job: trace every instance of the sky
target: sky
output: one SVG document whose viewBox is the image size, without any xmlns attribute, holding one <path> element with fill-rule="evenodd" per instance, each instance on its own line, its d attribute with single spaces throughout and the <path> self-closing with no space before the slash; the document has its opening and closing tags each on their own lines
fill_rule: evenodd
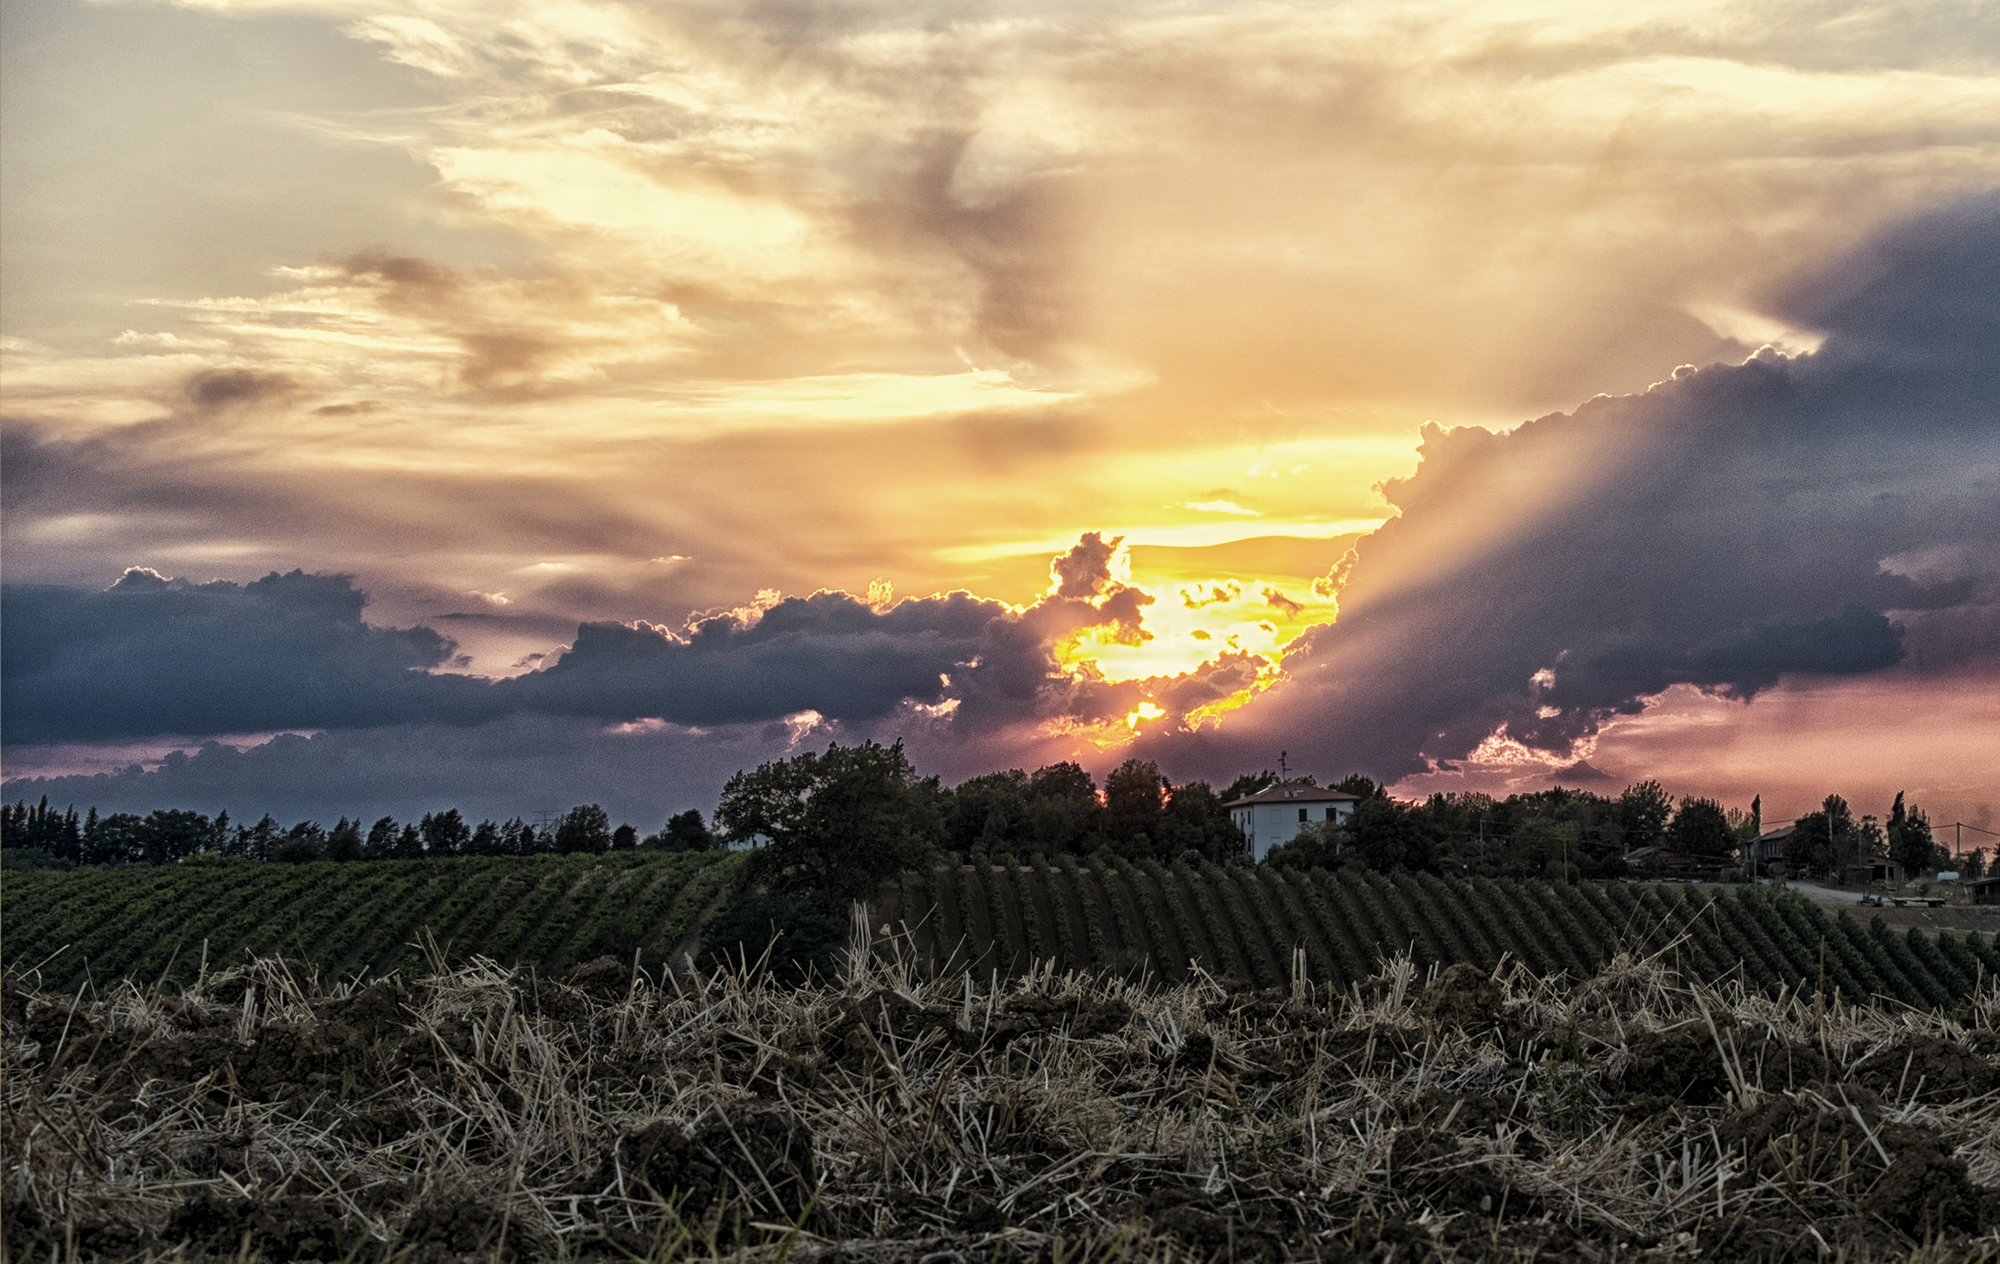
<svg viewBox="0 0 2000 1264">
<path fill-rule="evenodd" d="M 461 810 L 501 818 L 596 801 L 647 830 L 689 805 L 708 811 L 732 771 L 831 741 L 902 740 L 920 769 L 951 781 L 998 768 L 1153 759 L 1176 782 L 1278 766 L 1328 779 L 1360 770 L 1404 794 L 1662 784 L 1787 820 L 1836 792 L 1878 816 L 1901 790 L 1938 820 L 2000 826 L 2000 12 L 1985 3 L 783 3 L 0 0 L 0 755 L 7 798 L 302 817 Z"/>
</svg>

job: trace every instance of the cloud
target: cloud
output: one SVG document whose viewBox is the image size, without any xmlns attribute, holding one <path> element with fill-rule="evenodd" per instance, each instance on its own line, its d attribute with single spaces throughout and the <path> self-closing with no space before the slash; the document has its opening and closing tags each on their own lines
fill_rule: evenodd
<svg viewBox="0 0 2000 1264">
<path fill-rule="evenodd" d="M 1792 288 L 1788 312 L 1829 335 L 1818 353 L 1790 358 L 1767 350 L 1742 363 L 1682 371 L 1642 395 L 1603 398 L 1498 435 L 1479 428 L 1426 427 L 1418 472 L 1383 488 L 1400 515 L 1358 543 L 1339 591 L 1340 619 L 1308 633 L 1284 662 L 1288 680 L 1234 718 L 1203 750 L 1247 752 L 1284 742 L 1303 758 L 1395 777 L 1467 755 L 1499 736 L 1552 769 L 1587 754 L 1601 727 L 1678 684 L 1745 701 L 1789 678 L 1978 670 L 2000 676 L 2000 358 L 2000 196 L 1988 196 L 1908 223 Z"/>
<path fill-rule="evenodd" d="M 170 581 L 136 568 L 103 593 L 46 586 L 7 586 L 2 644 L 7 684 L 0 706 L 8 744 L 139 736 L 162 733 L 227 733 L 299 727 L 359 727 L 407 720 L 423 712 L 461 706 L 477 688 L 472 681 L 426 674 L 449 660 L 453 644 L 429 628 L 375 628 L 360 619 L 366 598 L 346 576 L 275 573 L 249 584 Z"/>
<path fill-rule="evenodd" d="M 1115 536 L 1106 542 L 1098 532 L 1084 534 L 1077 544 L 1051 562 L 1050 572 L 1053 594 L 1063 598 L 1085 598 L 1094 596 L 1113 583 L 1112 563 L 1124 538 Z"/>
<path fill-rule="evenodd" d="M 136 567 L 103 593 L 38 584 L 6 588 L 4 724 L 10 745 L 289 729 L 361 729 L 393 724 L 479 724 L 520 713 L 615 722 L 650 720 L 686 727 L 772 722 L 807 711 L 842 724 L 865 725 L 928 707 L 968 733 L 1058 718 L 1090 725 L 1125 713 L 1089 677 L 1075 678 L 1059 662 L 1060 648 L 1088 635 L 1131 646 L 1151 638 L 1141 624 L 1151 595 L 1109 579 L 1108 561 L 1118 542 L 1092 533 L 1055 563 L 1080 593 L 1052 595 L 1023 609 L 957 592 L 889 603 L 829 590 L 787 599 L 772 593 L 747 606 L 697 617 L 678 629 L 647 623 L 585 622 L 552 663 L 497 681 L 438 671 L 458 664 L 455 643 L 427 626 L 388 629 L 363 622 L 367 597 L 347 575 L 272 574 L 251 584 L 191 583 Z M 460 614 L 456 625 L 512 619 Z"/>
</svg>

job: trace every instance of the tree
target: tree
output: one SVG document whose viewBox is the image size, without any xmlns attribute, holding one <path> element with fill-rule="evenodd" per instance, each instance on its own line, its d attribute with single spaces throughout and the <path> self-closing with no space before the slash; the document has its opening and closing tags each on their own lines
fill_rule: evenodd
<svg viewBox="0 0 2000 1264">
<path fill-rule="evenodd" d="M 1170 789 L 1157 829 L 1162 851 L 1176 855 L 1188 850 L 1196 850 L 1204 859 L 1219 862 L 1245 855 L 1245 837 L 1232 819 L 1221 798 L 1206 781 L 1195 781 Z"/>
<path fill-rule="evenodd" d="M 1976 848 L 1964 854 L 1960 864 L 1960 870 L 1963 878 L 1967 881 L 1976 881 L 1986 876 L 1988 867 L 1985 850 L 1981 848 Z"/>
<path fill-rule="evenodd" d="M 1423 819 L 1401 804 L 1385 797 L 1363 800 L 1341 826 L 1347 841 L 1344 851 L 1357 857 L 1369 868 L 1382 871 L 1405 870 L 1434 870 L 1436 841 Z"/>
<path fill-rule="evenodd" d="M 949 845 L 962 855 L 978 849 L 989 853 L 1008 850 L 1025 835 L 1032 795 L 1031 783 L 1027 773 L 1017 769 L 974 776 L 953 788 L 947 819 Z"/>
<path fill-rule="evenodd" d="M 325 858 L 331 861 L 349 862 L 361 860 L 364 854 L 364 841 L 357 822 L 351 822 L 343 815 L 326 837 Z"/>
<path fill-rule="evenodd" d="M 638 837 L 636 829 L 628 823 L 622 823 L 612 832 L 610 845 L 612 850 L 630 850 L 636 848 L 638 844 Z"/>
<path fill-rule="evenodd" d="M 321 859 L 325 853 L 326 831 L 314 821 L 300 821 L 276 839 L 270 846 L 268 860 L 286 863 L 303 863 Z"/>
<path fill-rule="evenodd" d="M 423 840 L 425 854 L 430 856 L 447 857 L 468 853 L 471 837 L 471 831 L 456 808 L 451 808 L 444 811 L 425 815 L 420 821 L 419 832 Z"/>
<path fill-rule="evenodd" d="M 1617 802 L 1616 816 L 1626 850 L 1658 844 L 1664 840 L 1666 826 L 1674 808 L 1673 801 L 1657 780 L 1647 780 L 1627 787 Z"/>
<path fill-rule="evenodd" d="M 1266 852 L 1263 863 L 1273 868 L 1339 868 L 1343 862 L 1341 853 L 1350 841 L 1343 823 L 1321 821 L 1302 824 L 1292 839 L 1274 846 Z"/>
<path fill-rule="evenodd" d="M 757 874 L 777 887 L 838 892 L 851 897 L 869 894 L 888 875 L 926 863 L 946 837 L 936 779 L 919 779 L 899 741 L 889 748 L 867 740 L 850 748 L 831 743 L 824 753 L 810 752 L 760 765 L 754 772 L 739 771 L 725 784 L 715 818 L 728 840 L 763 843 L 754 859 Z"/>
<path fill-rule="evenodd" d="M 1886 842 L 1890 856 L 1912 875 L 1936 867 L 1937 846 L 1926 814 L 1920 809 L 1905 809 L 1904 792 L 1898 792 L 1892 807 L 1886 833 Z"/>
<path fill-rule="evenodd" d="M 1372 779 L 1358 772 L 1349 774 L 1336 784 L 1332 789 L 1355 795 L 1362 800 L 1387 797 L 1386 790 Z"/>
<path fill-rule="evenodd" d="M 509 854 L 504 845 L 500 828 L 489 819 L 484 819 L 474 830 L 468 846 L 468 853 L 477 856 L 495 856 Z"/>
<path fill-rule="evenodd" d="M 599 804 L 573 806 L 561 819 L 555 828 L 555 849 L 562 854 L 589 853 L 602 853 L 610 849 L 611 841 L 611 828 L 607 812 Z"/>
<path fill-rule="evenodd" d="M 1727 813 L 1719 803 L 1710 799 L 1689 797 L 1682 800 L 1667 832 L 1667 844 L 1673 851 L 1708 857 L 1726 857 L 1732 855 L 1738 839 L 1730 824 Z"/>
<path fill-rule="evenodd" d="M 1839 875 L 1847 863 L 1858 854 L 1858 831 L 1849 805 L 1839 795 L 1828 795 L 1818 811 L 1799 819 L 1787 839 L 1785 857 L 1788 866 L 1796 871 L 1819 876 Z"/>
<path fill-rule="evenodd" d="M 396 835 L 390 851 L 391 858 L 415 860 L 424 858 L 422 835 L 418 826 L 414 824 L 404 824 Z"/>
<path fill-rule="evenodd" d="M 1025 821 L 1021 827 L 987 837 L 1007 839 L 1014 848 L 1052 854 L 1088 852 L 1102 846 L 1105 814 L 1094 780 L 1080 765 L 1067 761 L 1039 768 L 1029 779 Z"/>
<path fill-rule="evenodd" d="M 1239 774 L 1222 793 L 1222 802 L 1227 803 L 1251 796 L 1278 783 L 1280 776 L 1269 768 L 1259 772 Z"/>
<path fill-rule="evenodd" d="M 144 859 L 144 823 L 142 818 L 133 813 L 114 813 L 97 819 L 84 831 L 81 843 L 81 860 L 87 864 L 108 864 L 131 863 Z"/>
<path fill-rule="evenodd" d="M 1104 832 L 1118 853 L 1135 858 L 1154 855 L 1161 851 L 1156 842 L 1164 807 L 1168 784 L 1154 762 L 1128 759 L 1108 776 L 1105 785 L 1105 809 Z"/>
<path fill-rule="evenodd" d="M 711 833 L 698 809 L 690 809 L 669 817 L 661 833 L 648 837 L 645 846 L 674 851 L 705 851 L 722 847 L 722 842 Z"/>
<path fill-rule="evenodd" d="M 376 821 L 369 829 L 364 846 L 365 857 L 370 860 L 389 859 L 395 856 L 398 828 L 394 818 L 385 816 Z"/>
</svg>

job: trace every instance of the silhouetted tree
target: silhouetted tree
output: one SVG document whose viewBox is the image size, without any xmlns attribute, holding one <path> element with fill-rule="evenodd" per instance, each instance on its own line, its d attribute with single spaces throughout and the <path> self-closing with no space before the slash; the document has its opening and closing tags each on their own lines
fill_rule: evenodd
<svg viewBox="0 0 2000 1264">
<path fill-rule="evenodd" d="M 358 822 L 352 822 L 342 815 L 334 827 L 327 833 L 324 858 L 332 861 L 343 862 L 359 861 L 364 855 L 364 842 Z"/>
<path fill-rule="evenodd" d="M 724 844 L 706 827 L 699 809 L 689 809 L 669 817 L 661 832 L 648 838 L 645 845 L 673 851 L 704 851 L 720 848 Z"/>
<path fill-rule="evenodd" d="M 373 860 L 390 859 L 395 857 L 399 830 L 393 817 L 385 816 L 375 821 L 368 831 L 364 846 L 365 859 Z"/>
<path fill-rule="evenodd" d="M 428 856 L 447 857 L 463 854 L 468 850 L 472 834 L 457 809 L 452 808 L 436 813 L 426 814 L 419 823 L 419 832 L 423 840 L 424 850 Z"/>
<path fill-rule="evenodd" d="M 810 752 L 761 765 L 753 772 L 737 772 L 725 785 L 715 819 L 728 840 L 763 842 L 754 862 L 757 875 L 777 885 L 864 895 L 889 874 L 926 863 L 945 836 L 941 803 L 943 794 L 935 779 L 918 778 L 899 742 L 890 748 L 868 741 L 848 748 L 831 743 L 824 753 Z"/>
<path fill-rule="evenodd" d="M 1157 840 L 1168 784 L 1152 761 L 1128 760 L 1106 777 L 1104 799 L 1104 833 L 1112 849 L 1122 855 L 1137 858 L 1164 853 Z"/>
<path fill-rule="evenodd" d="M 322 859 L 325 853 L 326 832 L 317 822 L 301 821 L 274 840 L 269 849 L 268 859 L 276 862 L 302 863 Z"/>
<path fill-rule="evenodd" d="M 1658 781 L 1648 780 L 1628 786 L 1617 802 L 1616 815 L 1625 850 L 1656 845 L 1663 841 L 1666 827 L 1674 807 L 1673 801 Z"/>
<path fill-rule="evenodd" d="M 562 854 L 588 853 L 601 853 L 609 850 L 611 842 L 611 828 L 608 815 L 600 805 L 577 805 L 569 810 L 558 823 L 555 832 L 555 849 Z"/>
<path fill-rule="evenodd" d="M 1667 843 L 1674 851 L 1710 857 L 1725 857 L 1733 854 L 1738 840 L 1723 807 L 1712 799 L 1689 797 L 1682 800 L 1667 832 Z"/>
</svg>

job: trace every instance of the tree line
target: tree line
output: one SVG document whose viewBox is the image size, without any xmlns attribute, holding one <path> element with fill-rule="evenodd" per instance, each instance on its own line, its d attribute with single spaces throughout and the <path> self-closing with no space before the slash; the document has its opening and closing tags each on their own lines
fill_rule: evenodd
<svg viewBox="0 0 2000 1264">
<path fill-rule="evenodd" d="M 470 825 L 456 808 L 428 814 L 410 824 L 386 815 L 369 824 L 342 816 L 331 828 L 309 819 L 285 828 L 268 814 L 252 825 L 232 824 L 227 810 L 212 818 L 191 810 L 157 809 L 145 815 L 114 813 L 100 817 L 93 807 L 80 819 L 73 806 L 60 812 L 43 800 L 0 805 L 0 841 L 16 865 L 168 864 L 202 853 L 260 861 L 285 862 L 420 859 L 436 857 L 595 853 L 642 848 L 678 851 L 714 850 L 726 845 L 706 825 L 698 809 L 671 816 L 660 831 L 642 838 L 631 824 L 612 826 L 607 812 L 597 804 L 579 805 L 539 827 L 517 817 L 500 824 L 487 819 Z"/>
<path fill-rule="evenodd" d="M 614 827 L 601 805 L 579 805 L 539 827 L 522 820 L 467 822 L 455 808 L 425 815 L 415 823 L 341 818 L 331 829 L 309 820 L 285 828 L 268 815 L 251 826 L 176 808 L 105 816 L 23 802 L 0 806 L 0 839 L 14 864 L 159 864 L 202 852 L 274 862 L 605 852 L 640 848 L 687 852 L 753 844 L 755 876 L 774 888 L 860 895 L 889 873 L 925 865 L 946 853 L 997 860 L 1100 853 L 1130 860 L 1247 861 L 1246 846 L 1225 805 L 1278 784 L 1279 774 L 1268 769 L 1241 774 L 1220 790 L 1203 780 L 1174 784 L 1151 761 L 1127 760 L 1099 783 L 1075 762 L 981 774 L 952 786 L 917 772 L 900 745 L 865 742 L 790 755 L 737 773 L 724 785 L 712 828 L 694 808 L 671 816 L 658 831 L 643 836 L 629 823 Z M 1422 801 L 1398 801 L 1367 776 L 1352 773 L 1332 786 L 1358 798 L 1352 816 L 1340 823 L 1313 823 L 1266 858 L 1273 865 L 1574 881 L 1625 876 L 1630 853 L 1648 847 L 1741 866 L 1761 828 L 1761 804 L 1740 812 L 1700 796 L 1675 799 L 1655 780 L 1641 781 L 1615 796 L 1561 787 L 1498 798 L 1475 792 L 1433 794 Z M 1914 871 L 1947 861 L 1924 815 L 1899 795 L 1884 825 L 1830 795 L 1820 813 L 1799 820 L 1785 843 L 1793 871 L 1832 876 L 1859 857 L 1888 854 Z M 1984 870 L 1976 852 L 1965 867 L 1970 877 Z"/>
</svg>

